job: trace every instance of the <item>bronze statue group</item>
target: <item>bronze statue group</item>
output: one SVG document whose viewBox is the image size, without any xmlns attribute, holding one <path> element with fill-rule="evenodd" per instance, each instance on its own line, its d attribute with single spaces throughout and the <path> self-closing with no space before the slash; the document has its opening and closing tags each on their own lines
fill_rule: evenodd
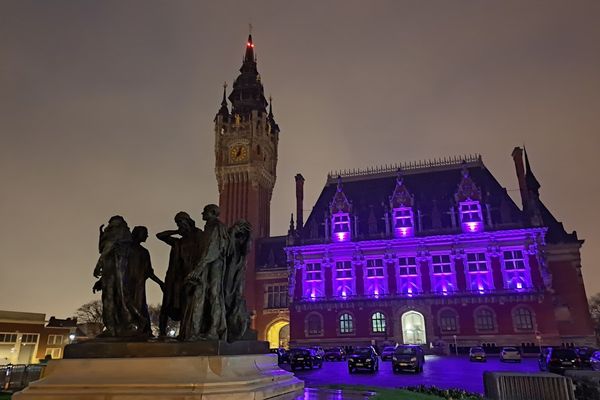
<svg viewBox="0 0 600 400">
<path fill-rule="evenodd" d="M 151 264 L 149 252 L 141 245 L 148 237 L 147 227 L 137 226 L 130 230 L 124 218 L 120 216 L 111 217 L 106 227 L 100 226 L 99 250 L 100 256 L 93 274 L 99 280 L 94 284 L 93 291 L 102 290 L 102 295 L 104 329 L 100 337 L 143 338 L 152 337 L 151 323 L 146 299 L 145 284 L 148 278 L 160 285 L 163 292 L 163 299 L 159 319 L 159 337 L 166 337 L 169 318 L 180 322 L 178 339 L 185 341 L 212 340 L 226 340 L 230 342 L 241 339 L 247 330 L 250 320 L 243 295 L 246 257 L 250 244 L 251 227 L 248 222 L 241 220 L 228 229 L 219 219 L 219 207 L 211 204 L 204 208 L 202 216 L 206 222 L 204 230 L 197 228 L 193 219 L 186 212 L 178 212 L 175 217 L 176 229 L 158 233 L 156 237 L 171 247 L 168 267 L 164 283 L 155 275 Z"/>
</svg>

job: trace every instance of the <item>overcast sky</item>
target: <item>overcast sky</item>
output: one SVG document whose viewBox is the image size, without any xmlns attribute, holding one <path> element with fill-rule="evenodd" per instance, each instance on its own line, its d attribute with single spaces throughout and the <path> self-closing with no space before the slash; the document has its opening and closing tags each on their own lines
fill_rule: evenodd
<svg viewBox="0 0 600 400">
<path fill-rule="evenodd" d="M 564 225 L 585 240 L 582 263 L 588 295 L 600 291 L 600 211 L 600 155 L 600 1 L 294 1 L 44 1 L 0 0 L 0 309 L 39 312 L 67 318 L 84 302 L 100 297 L 91 293 L 93 267 L 97 259 L 98 226 L 118 212 L 132 225 L 147 225 L 150 231 L 149 248 L 157 275 L 164 277 L 169 248 L 153 237 L 157 231 L 174 228 L 173 215 L 186 209 L 199 223 L 202 206 L 218 200 L 214 166 L 213 118 L 220 105 L 223 81 L 233 82 L 241 64 L 249 21 L 253 24 L 259 71 L 280 127 L 278 177 L 272 202 L 272 234 L 285 234 L 295 204 L 293 176 L 300 171 L 306 179 L 305 208 L 310 209 L 323 186 L 328 171 L 468 153 L 481 153 L 487 166 L 520 205 L 511 153 L 514 146 L 526 145 L 535 174 L 542 185 L 541 198 Z M 159 288 L 149 281 L 149 302 L 160 302 Z"/>
</svg>

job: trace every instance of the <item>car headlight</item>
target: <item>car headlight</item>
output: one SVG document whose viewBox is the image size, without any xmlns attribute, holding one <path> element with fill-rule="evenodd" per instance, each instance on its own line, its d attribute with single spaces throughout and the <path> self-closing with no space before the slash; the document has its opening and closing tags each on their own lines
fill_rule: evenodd
<svg viewBox="0 0 600 400">
<path fill-rule="evenodd" d="M 397 361 L 397 357 L 392 357 L 393 361 Z"/>
<path fill-rule="evenodd" d="M 417 358 L 415 357 L 411 357 L 410 361 L 412 362 L 416 362 Z"/>
<path fill-rule="evenodd" d="M 351 363 L 353 363 L 355 360 L 352 358 L 351 357 L 348 361 Z"/>
<path fill-rule="evenodd" d="M 367 359 L 366 362 L 367 363 L 369 363 L 373 361 L 371 359 Z"/>
</svg>

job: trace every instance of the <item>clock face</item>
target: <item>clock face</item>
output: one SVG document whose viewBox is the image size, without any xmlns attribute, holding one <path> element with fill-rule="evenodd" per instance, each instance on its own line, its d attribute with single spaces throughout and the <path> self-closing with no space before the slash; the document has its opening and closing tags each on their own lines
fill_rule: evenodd
<svg viewBox="0 0 600 400">
<path fill-rule="evenodd" d="M 239 162 L 246 161 L 248 158 L 248 149 L 246 146 L 242 145 L 235 145 L 231 147 L 230 152 L 230 160 L 234 162 Z"/>
</svg>

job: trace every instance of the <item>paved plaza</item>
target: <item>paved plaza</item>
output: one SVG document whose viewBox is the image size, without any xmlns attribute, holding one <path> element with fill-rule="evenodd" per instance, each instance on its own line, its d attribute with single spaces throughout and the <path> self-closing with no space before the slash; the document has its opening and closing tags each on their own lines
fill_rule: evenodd
<svg viewBox="0 0 600 400">
<path fill-rule="evenodd" d="M 360 385 L 383 387 L 399 387 L 420 385 L 433 386 L 444 388 L 460 388 L 468 391 L 483 393 L 483 371 L 492 371 L 539 372 L 537 358 L 524 358 L 521 363 L 501 363 L 497 357 L 492 357 L 486 362 L 470 362 L 467 357 L 439 356 L 426 356 L 426 362 L 422 373 L 416 374 L 409 372 L 394 374 L 392 370 L 391 362 L 380 362 L 379 371 L 374 373 L 363 371 L 357 373 L 349 374 L 346 362 L 325 362 L 322 369 L 304 370 L 297 370 L 295 373 L 297 377 L 305 381 L 306 387 L 337 384 Z M 285 364 L 281 367 L 289 371 L 289 365 Z"/>
</svg>

